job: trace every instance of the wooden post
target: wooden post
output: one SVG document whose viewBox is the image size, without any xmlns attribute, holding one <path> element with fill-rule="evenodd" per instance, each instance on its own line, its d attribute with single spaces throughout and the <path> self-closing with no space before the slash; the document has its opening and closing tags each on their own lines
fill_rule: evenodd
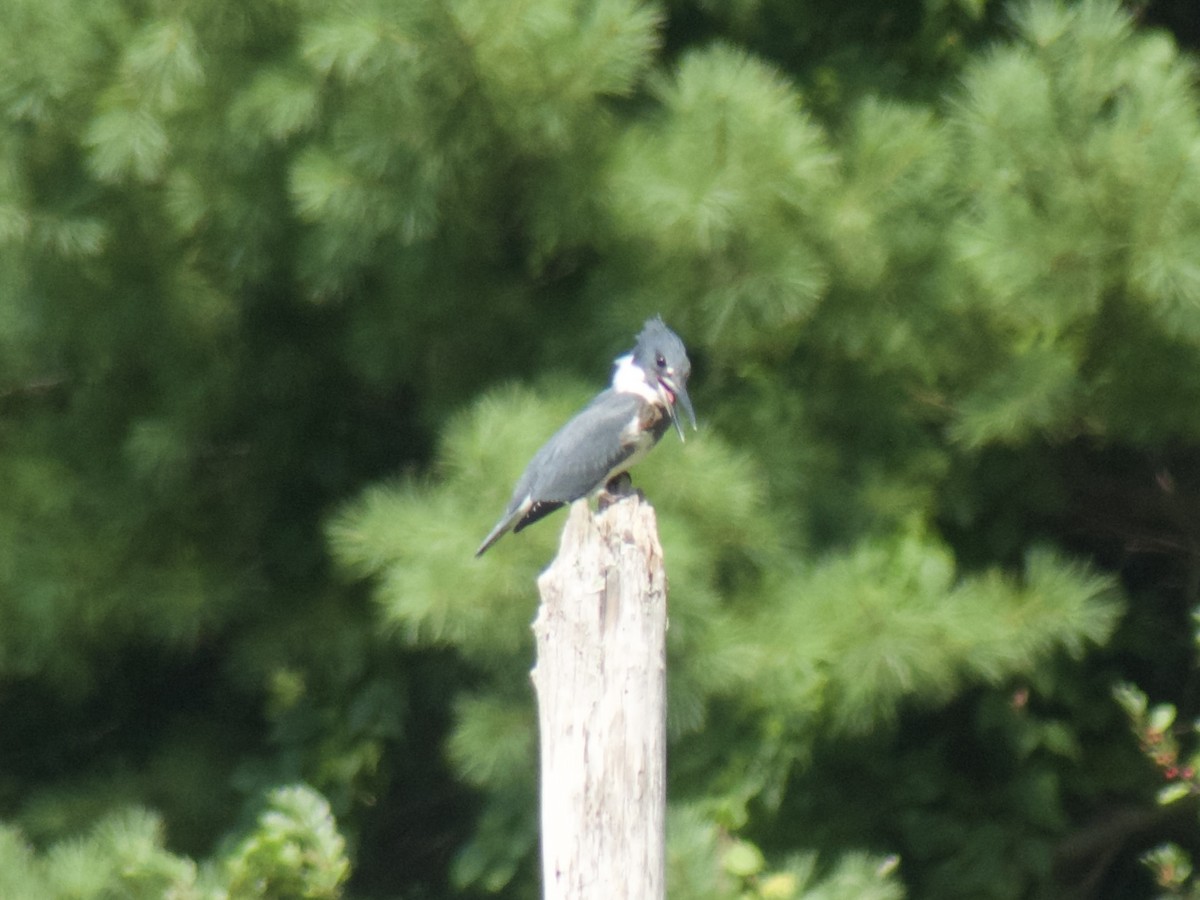
<svg viewBox="0 0 1200 900">
<path fill-rule="evenodd" d="M 537 642 L 537 663 L 532 675 L 538 701 L 541 757 L 541 840 L 544 900 L 662 900 L 665 896 L 665 674 L 666 580 L 653 508 L 638 495 L 625 497 L 593 517 L 585 501 L 577 501 L 570 510 L 557 558 L 537 581 L 542 601 L 533 627 Z"/>
</svg>

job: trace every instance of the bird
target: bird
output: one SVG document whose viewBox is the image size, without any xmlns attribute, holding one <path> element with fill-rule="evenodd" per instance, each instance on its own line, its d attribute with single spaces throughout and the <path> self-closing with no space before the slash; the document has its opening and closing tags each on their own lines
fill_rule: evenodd
<svg viewBox="0 0 1200 900">
<path fill-rule="evenodd" d="M 691 368 L 683 341 L 657 316 L 645 321 L 631 352 L 615 359 L 611 384 L 557 431 L 535 454 L 519 479 L 503 515 L 475 552 L 477 559 L 509 531 L 518 532 L 560 508 L 609 485 L 648 453 L 673 424 L 683 442 L 686 436 L 677 410 L 685 411 L 693 429 L 697 428 L 695 414 L 686 388 Z"/>
</svg>

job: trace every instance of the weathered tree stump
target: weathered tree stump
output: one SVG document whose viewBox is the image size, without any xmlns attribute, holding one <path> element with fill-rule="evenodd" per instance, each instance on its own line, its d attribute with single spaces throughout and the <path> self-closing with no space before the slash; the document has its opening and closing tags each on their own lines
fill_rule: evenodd
<svg viewBox="0 0 1200 900">
<path fill-rule="evenodd" d="M 541 832 L 544 900 L 662 900 L 665 896 L 665 685 L 666 579 L 653 508 L 637 495 L 620 500 L 594 516 L 584 500 L 572 505 L 556 559 L 537 581 L 542 602 L 533 627 L 537 641 L 537 663 L 532 676 L 538 698 L 541 758 Z"/>
</svg>

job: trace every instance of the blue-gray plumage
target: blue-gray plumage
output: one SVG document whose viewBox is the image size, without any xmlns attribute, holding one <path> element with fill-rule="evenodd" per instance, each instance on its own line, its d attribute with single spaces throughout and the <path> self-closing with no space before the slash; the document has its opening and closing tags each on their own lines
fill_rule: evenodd
<svg viewBox="0 0 1200 900">
<path fill-rule="evenodd" d="M 617 359 L 611 385 L 561 428 L 537 452 L 518 481 L 504 514 L 476 552 L 477 558 L 509 531 L 517 532 L 559 508 L 604 487 L 613 478 L 629 469 L 656 444 L 672 423 L 683 440 L 684 434 L 675 406 L 682 406 L 694 429 L 697 423 L 686 388 L 691 366 L 682 341 L 657 317 L 646 322 L 632 353 Z"/>
</svg>

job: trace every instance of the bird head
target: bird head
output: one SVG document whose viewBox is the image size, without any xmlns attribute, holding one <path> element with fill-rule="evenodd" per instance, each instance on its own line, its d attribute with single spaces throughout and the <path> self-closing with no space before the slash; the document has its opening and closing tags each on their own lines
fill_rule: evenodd
<svg viewBox="0 0 1200 900">
<path fill-rule="evenodd" d="M 690 363 L 683 343 L 677 335 L 667 327 L 660 317 L 656 316 L 646 322 L 638 338 L 632 355 L 633 362 L 642 372 L 648 386 L 662 400 L 681 439 L 684 440 L 684 431 L 678 415 L 677 406 L 683 409 L 695 430 L 697 426 L 694 412 L 686 387 L 690 372 Z"/>
</svg>

